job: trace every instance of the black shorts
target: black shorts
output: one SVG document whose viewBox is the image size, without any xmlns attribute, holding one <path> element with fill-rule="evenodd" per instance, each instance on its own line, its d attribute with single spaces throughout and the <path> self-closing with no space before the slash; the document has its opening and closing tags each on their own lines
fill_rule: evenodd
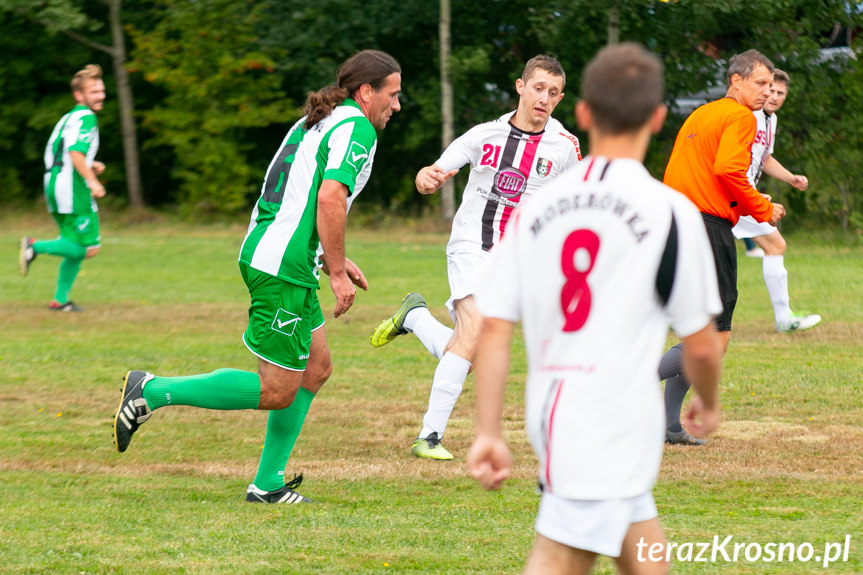
<svg viewBox="0 0 863 575">
<path fill-rule="evenodd" d="M 737 282 L 737 256 L 735 240 L 732 230 L 732 223 L 728 220 L 713 215 L 702 213 L 707 235 L 713 252 L 717 275 L 720 296 L 723 306 L 723 312 L 715 318 L 718 331 L 731 331 L 732 318 L 738 297 Z"/>
</svg>

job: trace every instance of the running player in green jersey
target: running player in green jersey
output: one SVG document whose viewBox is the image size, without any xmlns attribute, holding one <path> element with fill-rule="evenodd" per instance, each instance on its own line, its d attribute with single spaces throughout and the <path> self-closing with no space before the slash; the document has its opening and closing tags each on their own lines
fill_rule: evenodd
<svg viewBox="0 0 863 575">
<path fill-rule="evenodd" d="M 324 319 L 317 297 L 319 264 L 327 274 L 336 299 L 334 318 L 346 313 L 353 304 L 357 286 L 365 290 L 369 287 L 361 270 L 345 256 L 345 225 L 348 208 L 369 179 L 377 143 L 376 130 L 383 130 L 392 114 L 400 110 L 401 71 L 398 62 L 383 52 L 369 50 L 358 53 L 340 65 L 337 84 L 308 95 L 304 116 L 290 129 L 271 162 L 239 256 L 239 268 L 250 293 L 249 323 L 242 340 L 259 359 L 258 373 L 225 368 L 206 374 L 182 377 L 159 377 L 137 369 L 126 374 L 121 401 L 114 420 L 114 443 L 120 453 L 126 450 L 136 429 L 151 417 L 153 410 L 170 405 L 183 405 L 222 410 L 257 409 L 270 411 L 264 445 L 257 474 L 246 494 L 246 501 L 270 503 L 301 503 L 309 500 L 295 491 L 303 476 L 285 482 L 284 470 L 313 398 L 333 371 L 323 323 Z"/>
<path fill-rule="evenodd" d="M 98 65 L 88 65 L 73 76 L 70 87 L 77 105 L 61 118 L 54 128 L 44 153 L 45 172 L 44 177 L 44 190 L 49 212 L 53 215 L 60 231 L 58 240 L 38 241 L 31 237 L 22 237 L 19 255 L 20 273 L 25 277 L 38 254 L 49 254 L 62 258 L 55 295 L 49 307 L 58 311 L 83 311 L 69 299 L 69 294 L 84 259 L 95 256 L 99 252 L 100 240 L 98 210 L 95 199 L 105 196 L 105 188 L 97 178 L 105 169 L 104 164 L 95 160 L 99 145 L 99 133 L 96 115 L 102 109 L 106 94 L 101 69 Z"/>
</svg>

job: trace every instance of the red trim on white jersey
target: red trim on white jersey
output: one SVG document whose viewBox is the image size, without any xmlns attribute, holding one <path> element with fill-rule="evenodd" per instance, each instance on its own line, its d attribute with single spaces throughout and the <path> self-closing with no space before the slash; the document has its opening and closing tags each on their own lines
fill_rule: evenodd
<svg viewBox="0 0 863 575">
<path fill-rule="evenodd" d="M 552 491 L 551 472 L 551 463 L 552 459 L 551 449 L 554 423 L 557 405 L 558 405 L 564 381 L 562 380 L 556 380 L 556 390 L 554 394 L 554 398 L 550 407 L 547 425 L 545 464 L 545 486 L 551 494 Z"/>
</svg>

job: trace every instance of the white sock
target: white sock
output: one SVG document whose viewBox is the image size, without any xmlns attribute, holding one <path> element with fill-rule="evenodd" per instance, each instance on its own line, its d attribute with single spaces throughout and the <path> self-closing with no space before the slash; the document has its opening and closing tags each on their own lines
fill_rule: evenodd
<svg viewBox="0 0 863 575">
<path fill-rule="evenodd" d="M 427 411 L 423 418 L 423 428 L 419 437 L 427 437 L 430 433 L 437 432 L 439 438 L 443 437 L 449 418 L 463 387 L 471 365 L 468 361 L 448 351 L 442 357 L 435 372 Z"/>
<path fill-rule="evenodd" d="M 791 316 L 790 301 L 788 286 L 787 270 L 784 266 L 784 256 L 780 255 L 766 255 L 763 259 L 763 277 L 773 306 L 776 324 L 782 324 L 788 322 Z"/>
<path fill-rule="evenodd" d="M 408 312 L 403 323 L 404 327 L 413 333 L 434 357 L 441 359 L 444 354 L 444 350 L 452 335 L 453 330 L 439 322 L 434 318 L 426 307 L 417 307 Z"/>
</svg>

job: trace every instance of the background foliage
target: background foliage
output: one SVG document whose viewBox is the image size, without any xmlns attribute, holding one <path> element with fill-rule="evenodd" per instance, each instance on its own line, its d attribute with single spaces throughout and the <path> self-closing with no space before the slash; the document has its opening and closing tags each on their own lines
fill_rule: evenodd
<svg viewBox="0 0 863 575">
<path fill-rule="evenodd" d="M 438 5 L 424 0 L 322 0 L 313 4 L 296 0 L 143 0 L 122 6 L 135 99 L 145 200 L 151 207 L 179 208 L 190 217 L 244 216 L 258 192 L 261 177 L 286 129 L 299 117 L 307 92 L 333 82 L 338 64 L 359 49 L 376 48 L 392 53 L 403 66 L 403 108 L 382 134 L 375 171 L 358 209 L 377 213 L 418 213 L 435 207 L 436 198 L 420 198 L 411 186 L 416 169 L 433 161 L 440 151 L 440 112 L 438 70 Z M 455 91 L 456 134 L 511 109 L 515 104 L 514 81 L 527 59 L 543 51 L 557 56 L 567 71 L 567 95 L 555 115 L 577 134 L 571 114 L 583 66 L 608 39 L 609 14 L 617 13 L 620 39 L 639 41 L 661 56 L 665 64 L 668 102 L 713 88 L 712 97 L 722 93 L 722 68 L 728 56 L 754 46 L 791 74 L 791 94 L 781 117 L 777 157 L 792 171 L 808 174 L 812 185 L 804 194 L 772 181 L 770 191 L 792 207 L 788 225 L 832 223 L 860 233 L 863 223 L 856 185 L 863 175 L 863 75 L 859 58 L 823 61 L 822 48 L 851 45 L 863 19 L 859 4 L 842 0 L 618 0 L 614 1 L 550 0 L 539 5 L 523 0 L 491 0 L 483 3 L 453 2 L 452 63 Z M 103 64 L 110 98 L 100 118 L 103 135 L 100 156 L 110 167 L 105 177 L 114 202 L 123 205 L 125 184 L 118 116 L 110 58 L 61 33 L 68 29 L 110 44 L 106 3 L 101 0 L 0 0 L 0 48 L 9 55 L 0 66 L 0 201 L 35 204 L 41 201 L 41 154 L 52 125 L 71 105 L 67 79 L 87 61 Z M 686 112 L 673 114 L 651 148 L 647 163 L 654 175 L 661 176 L 675 135 Z"/>
</svg>

